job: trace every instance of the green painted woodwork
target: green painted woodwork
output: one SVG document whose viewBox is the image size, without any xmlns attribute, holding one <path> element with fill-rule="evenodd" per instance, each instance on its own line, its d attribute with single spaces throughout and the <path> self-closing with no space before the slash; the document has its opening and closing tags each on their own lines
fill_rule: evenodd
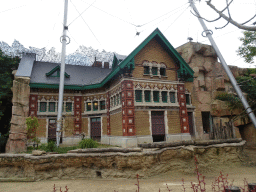
<svg viewBox="0 0 256 192">
<path fill-rule="evenodd" d="M 167 91 L 162 91 L 162 101 L 163 103 L 167 103 Z"/>
<path fill-rule="evenodd" d="M 158 75 L 158 68 L 156 67 L 152 67 L 152 75 Z"/>
<path fill-rule="evenodd" d="M 171 103 L 175 103 L 176 102 L 175 93 L 176 92 L 170 92 L 170 101 Z"/>
<path fill-rule="evenodd" d="M 151 91 L 144 91 L 145 102 L 151 102 Z"/>
<path fill-rule="evenodd" d="M 149 74 L 150 74 L 149 66 L 144 66 L 144 74 L 148 75 Z"/>
<path fill-rule="evenodd" d="M 55 67 L 49 72 L 45 74 L 47 75 L 45 76 L 50 77 L 60 77 L 60 66 L 59 65 Z M 65 71 L 65 77 L 68 78 L 71 76 L 69 75 L 68 75 Z"/>
<path fill-rule="evenodd" d="M 105 101 L 100 101 L 100 110 L 105 110 Z"/>
<path fill-rule="evenodd" d="M 142 102 L 142 90 L 135 90 L 135 98 L 136 102 Z"/>
<path fill-rule="evenodd" d="M 153 101 L 155 102 L 159 102 L 159 91 L 153 91 Z"/>
<path fill-rule="evenodd" d="M 46 102 L 40 102 L 40 112 L 46 112 L 47 104 Z"/>
</svg>

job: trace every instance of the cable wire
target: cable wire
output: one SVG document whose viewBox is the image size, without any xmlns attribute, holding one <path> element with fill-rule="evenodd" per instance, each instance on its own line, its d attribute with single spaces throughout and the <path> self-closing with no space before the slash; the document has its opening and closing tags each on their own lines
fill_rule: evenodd
<svg viewBox="0 0 256 192">
<path fill-rule="evenodd" d="M 168 30 L 169 28 L 170 27 L 178 20 L 181 15 L 183 15 L 183 13 L 191 6 L 189 6 L 176 18 L 173 22 L 172 24 L 171 22 L 171 26 L 170 24 L 164 32 Z"/>
<path fill-rule="evenodd" d="M 143 23 L 145 24 L 138 26 L 141 27 L 148 24 L 153 22 L 154 21 L 155 21 L 164 16 L 167 15 L 172 12 L 176 10 L 182 8 L 180 7 L 184 7 L 187 3 L 188 5 L 188 2 L 184 4 L 183 5 L 168 12 L 150 21 L 146 23 Z"/>
<path fill-rule="evenodd" d="M 84 19 L 82 15 L 81 16 L 81 17 L 84 22 L 87 26 L 93 35 L 100 45 L 101 45 L 100 41 L 99 41 L 94 33 Z M 72 4 L 78 13 L 80 14 L 80 13 L 76 7 L 73 3 L 71 0 L 71 2 Z"/>
<path fill-rule="evenodd" d="M 80 14 L 71 22 L 70 23 L 68 26 L 69 26 L 77 19 L 87 10 L 98 0 L 96 0 L 92 3 Z M 73 5 L 72 1 L 71 2 Z"/>
<path fill-rule="evenodd" d="M 5 12 L 9 11 L 23 7 L 27 6 L 28 5 L 24 5 L 17 7 L 8 9 L 0 12 L 0 14 Z"/>
<path fill-rule="evenodd" d="M 120 20 L 133 26 L 137 27 L 138 26 L 134 24 L 123 19 L 109 13 L 93 5 L 91 6 L 111 16 Z M 82 1 L 84 0 L 80 0 L 83 2 L 87 4 L 89 3 Z"/>
</svg>

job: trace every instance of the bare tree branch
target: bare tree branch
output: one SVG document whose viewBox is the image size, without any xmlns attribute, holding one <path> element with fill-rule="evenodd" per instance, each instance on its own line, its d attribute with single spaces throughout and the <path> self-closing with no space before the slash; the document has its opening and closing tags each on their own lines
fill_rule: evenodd
<svg viewBox="0 0 256 192">
<path fill-rule="evenodd" d="M 232 19 L 229 15 L 229 17 L 222 13 L 222 11 L 220 11 L 217 9 L 215 7 L 212 3 L 211 5 L 211 0 L 209 0 L 208 2 L 207 0 L 207 5 L 211 7 L 215 12 L 219 14 L 219 16 L 232 24 L 240 29 L 246 30 L 249 31 L 256 31 L 256 26 L 248 26 L 242 25 L 248 22 L 254 18 L 255 16 L 256 18 L 256 15 L 252 18 L 246 22 L 242 24 L 240 24 Z M 228 7 L 230 4 L 226 7 L 228 8 Z"/>
<path fill-rule="evenodd" d="M 193 15 L 204 20 L 208 22 L 214 22 L 220 19 L 222 17 L 220 16 L 217 18 L 213 20 L 208 20 L 205 18 L 200 16 L 199 13 L 196 13 L 196 14 L 191 11 L 190 11 Z M 221 12 L 225 11 L 229 5 L 234 1 L 232 0 L 230 1 L 232 2 L 228 3 L 227 7 L 224 8 Z"/>
<path fill-rule="evenodd" d="M 231 18 L 230 9 L 229 11 L 229 6 L 232 2 L 234 0 L 230 0 L 232 1 L 229 3 L 228 4 L 228 0 L 226 0 L 226 3 L 227 5 L 225 9 L 224 8 L 222 12 L 227 8 L 230 20 L 229 18 L 228 22 L 222 27 L 218 27 L 220 28 L 215 27 L 215 29 L 220 29 L 225 28 L 230 22 Z"/>
<path fill-rule="evenodd" d="M 243 25 L 249 22 L 256 17 L 256 13 L 252 18 L 247 21 L 241 24 Z"/>
</svg>

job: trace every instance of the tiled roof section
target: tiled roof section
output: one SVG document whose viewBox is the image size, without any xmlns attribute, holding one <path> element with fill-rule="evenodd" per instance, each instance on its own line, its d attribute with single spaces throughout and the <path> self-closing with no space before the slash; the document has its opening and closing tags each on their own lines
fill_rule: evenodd
<svg viewBox="0 0 256 192">
<path fill-rule="evenodd" d="M 77 86 L 96 84 L 101 82 L 111 71 L 111 69 L 99 68 L 98 67 L 84 66 L 72 65 L 66 64 L 65 68 L 65 72 L 71 76 L 68 78 L 65 77 L 64 85 L 69 85 L 79 85 Z M 35 83 L 54 84 L 59 84 L 60 78 L 58 77 L 47 77 L 46 74 L 47 73 L 60 64 L 43 62 L 38 62 L 38 61 L 34 63 L 34 65 L 31 77 L 31 83 Z"/>
<path fill-rule="evenodd" d="M 31 75 L 32 70 L 34 62 L 36 59 L 36 55 L 32 53 L 25 53 L 27 54 L 23 54 L 21 61 L 20 61 L 18 69 L 15 75 L 15 76 L 19 76 L 30 77 Z"/>
</svg>

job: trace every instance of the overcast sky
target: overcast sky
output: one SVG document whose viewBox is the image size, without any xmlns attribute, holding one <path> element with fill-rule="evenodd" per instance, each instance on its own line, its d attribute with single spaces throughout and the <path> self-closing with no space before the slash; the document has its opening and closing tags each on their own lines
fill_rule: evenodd
<svg viewBox="0 0 256 192">
<path fill-rule="evenodd" d="M 140 43 L 156 28 L 158 27 L 169 41 L 175 48 L 187 42 L 187 37 L 192 37 L 194 42 L 209 44 L 208 39 L 201 36 L 203 30 L 197 18 L 190 13 L 191 8 L 189 7 L 188 0 L 88 0 L 69 0 L 68 9 L 68 18 L 69 30 L 68 35 L 71 39 L 70 43 L 67 47 L 67 53 L 72 53 L 81 45 L 96 49 L 116 52 L 120 54 L 128 55 Z M 57 52 L 61 52 L 60 36 L 62 35 L 62 29 L 64 4 L 64 0 L 0 0 L 0 18 L 1 22 L 0 41 L 4 41 L 10 45 L 16 39 L 27 48 L 30 46 L 40 48 L 46 47 L 48 49 L 55 47 Z M 231 65 L 236 65 L 242 67 L 246 67 L 251 65 L 244 63 L 243 59 L 238 56 L 236 51 L 241 44 L 238 37 L 242 37 L 242 31 L 231 25 L 229 25 L 223 29 L 215 30 L 215 27 L 222 27 L 226 22 L 222 20 L 214 23 L 205 23 L 213 32 L 213 36 L 227 63 Z M 232 17 L 240 22 L 246 21 L 256 13 L 256 0 L 234 0 L 231 9 Z M 201 14 L 208 19 L 213 19 L 217 17 L 211 9 L 207 7 L 205 1 L 195 3 Z M 211 0 L 219 9 L 224 8 L 226 0 Z M 140 36 L 135 34 L 140 31 Z M 77 17 L 82 13 L 81 17 Z"/>
</svg>

